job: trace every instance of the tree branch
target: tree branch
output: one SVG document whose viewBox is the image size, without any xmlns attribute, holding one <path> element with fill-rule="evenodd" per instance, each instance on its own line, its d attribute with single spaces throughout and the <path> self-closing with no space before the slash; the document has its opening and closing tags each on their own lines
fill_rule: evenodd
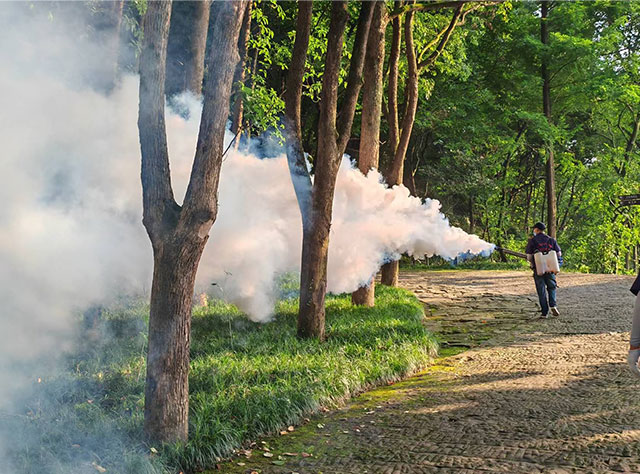
<svg viewBox="0 0 640 474">
<path fill-rule="evenodd" d="M 219 2 L 212 30 L 213 34 L 212 43 L 217 47 L 211 48 L 209 64 L 217 66 L 210 69 L 204 92 L 204 102 L 195 156 L 189 183 L 184 200 L 183 209 L 180 219 L 178 231 L 186 231 L 189 235 L 196 227 L 198 237 L 207 238 L 209 230 L 217 215 L 217 194 L 223 151 L 226 124 L 229 113 L 230 100 L 234 69 L 239 59 L 238 48 L 238 39 L 246 6 L 246 0 L 245 1 Z"/>
<path fill-rule="evenodd" d="M 311 28 L 313 3 L 312 1 L 302 1 L 298 3 L 298 14 L 296 24 L 296 36 L 290 65 L 286 80 L 286 90 L 284 94 L 285 110 L 285 114 L 293 123 L 296 135 L 301 141 L 301 109 L 302 87 Z"/>
<path fill-rule="evenodd" d="M 343 0 L 331 2 L 331 10 L 324 70 L 322 85 L 318 126 L 318 136 L 323 138 L 318 140 L 318 157 L 329 156 L 333 157 L 342 155 L 337 153 L 337 145 L 338 133 L 336 128 L 337 118 L 338 80 L 341 64 L 343 45 L 343 38 L 348 18 L 347 2 Z M 328 146 L 332 150 L 325 150 Z"/>
<path fill-rule="evenodd" d="M 460 3 L 463 3 L 471 0 L 456 1 L 429 2 L 425 3 L 416 3 L 398 7 L 397 5 L 389 14 L 390 19 L 395 19 L 409 12 L 428 11 L 437 10 L 447 8 L 458 7 Z"/>
<path fill-rule="evenodd" d="M 414 11 L 409 11 L 406 15 L 404 27 L 404 34 L 406 55 L 408 68 L 406 86 L 407 98 L 402 123 L 402 127 L 391 165 L 386 177 L 389 185 L 401 184 L 403 176 L 403 166 L 411 135 L 417 107 L 418 97 L 418 77 L 419 73 L 418 69 L 413 36 L 413 25 Z"/>
<path fill-rule="evenodd" d="M 444 49 L 448 42 L 454 30 L 458 23 L 458 20 L 461 19 L 464 3 L 459 2 L 450 22 L 436 49 L 424 60 L 418 64 L 418 70 L 419 72 L 428 67 L 433 65 Z"/>
<path fill-rule="evenodd" d="M 398 92 L 399 61 L 402 35 L 401 26 L 401 19 L 397 17 L 392 20 L 392 39 L 389 63 L 388 82 L 387 120 L 389 127 L 389 139 L 390 153 L 393 157 L 397 146 L 399 131 L 398 104 L 397 92 Z M 396 0 L 398 6 L 400 2 Z"/>
<path fill-rule="evenodd" d="M 176 219 L 167 219 L 172 211 L 178 212 L 179 208 L 175 201 L 171 185 L 164 110 L 165 104 L 165 83 L 166 57 L 171 8 L 171 1 L 150 1 L 143 22 L 144 36 L 140 58 L 140 95 L 138 124 L 142 159 L 142 168 L 141 173 L 143 192 L 143 222 L 154 247 L 163 232 L 163 223 Z"/>
<path fill-rule="evenodd" d="M 304 227 L 310 224 L 312 183 L 308 171 L 302 145 L 301 120 L 301 108 L 302 88 L 312 20 L 312 9 L 313 5 L 311 1 L 298 2 L 299 9 L 296 25 L 296 34 L 291 63 L 287 76 L 287 88 L 284 95 L 285 107 L 284 128 L 288 166 L 296 195 Z"/>
<path fill-rule="evenodd" d="M 371 1 L 366 1 L 361 3 L 361 8 L 358 20 L 358 24 L 352 53 L 347 86 L 344 101 L 338 121 L 338 149 L 341 155 L 343 154 L 350 136 L 352 126 L 359 93 L 362 86 L 362 77 L 364 65 L 366 48 L 375 2 Z"/>
</svg>

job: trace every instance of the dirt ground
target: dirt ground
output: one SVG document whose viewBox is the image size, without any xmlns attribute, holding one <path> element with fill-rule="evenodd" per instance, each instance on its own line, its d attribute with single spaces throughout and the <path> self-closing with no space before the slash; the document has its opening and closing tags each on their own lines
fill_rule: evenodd
<svg viewBox="0 0 640 474">
<path fill-rule="evenodd" d="M 237 458 L 227 472 L 355 474 L 366 473 L 472 473 L 495 472 L 522 473 L 579 473 L 640 472 L 640 381 L 632 378 L 625 364 L 633 298 L 628 290 L 633 278 L 608 275 L 559 274 L 558 303 L 561 317 L 540 320 L 532 277 L 527 272 L 449 271 L 445 272 L 403 272 L 400 284 L 413 291 L 425 303 L 430 328 L 441 337 L 444 355 L 469 350 L 440 359 L 432 368 L 406 381 L 362 394 L 343 409 L 316 417 L 289 435 L 258 442 L 250 458 Z"/>
</svg>

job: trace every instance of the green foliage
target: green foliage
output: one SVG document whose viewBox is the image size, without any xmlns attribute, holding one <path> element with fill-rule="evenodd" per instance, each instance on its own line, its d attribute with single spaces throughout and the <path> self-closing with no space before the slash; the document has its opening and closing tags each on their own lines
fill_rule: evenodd
<svg viewBox="0 0 640 474">
<path fill-rule="evenodd" d="M 640 240 L 637 208 L 617 208 L 617 195 L 640 192 L 638 175 L 639 141 L 631 132 L 640 118 L 640 4 L 633 2 L 555 2 L 549 13 L 550 44 L 544 47 L 540 40 L 539 4 L 534 2 L 514 2 L 508 13 L 500 9 L 492 16 L 485 15 L 480 29 L 466 37 L 464 62 L 469 74 L 445 73 L 436 78 L 428 104 L 419 107 L 409 164 L 415 171 L 416 190 L 441 200 L 445 212 L 454 224 L 479 232 L 483 238 L 522 250 L 534 221 L 547 219 L 545 201 L 545 167 L 548 146 L 553 147 L 556 164 L 558 239 L 564 250 L 567 268 L 597 272 L 632 272 Z M 551 80 L 552 122 L 542 114 L 541 60 L 548 58 Z"/>
<path fill-rule="evenodd" d="M 190 388 L 190 440 L 186 445 L 144 446 L 142 432 L 147 307 L 143 305 L 120 305 L 109 310 L 97 327 L 79 333 L 79 349 L 68 359 L 66 372 L 44 375 L 28 401 L 27 415 L 2 424 L 22 440 L 10 456 L 18 461 L 22 473 L 71 473 L 92 471 L 92 461 L 114 473 L 148 473 L 179 469 L 190 471 L 215 464 L 216 458 L 230 455 L 242 442 L 293 424 L 322 407 L 334 407 L 353 394 L 374 385 L 396 380 L 427 365 L 436 351 L 436 342 L 422 325 L 423 307 L 411 293 L 401 289 L 378 287 L 376 308 L 352 307 L 349 295 L 329 296 L 327 302 L 327 343 L 296 338 L 297 281 L 286 275 L 280 283 L 283 299 L 278 304 L 275 320 L 266 324 L 252 323 L 233 306 L 213 299 L 207 307 L 195 309 L 193 315 Z"/>
</svg>

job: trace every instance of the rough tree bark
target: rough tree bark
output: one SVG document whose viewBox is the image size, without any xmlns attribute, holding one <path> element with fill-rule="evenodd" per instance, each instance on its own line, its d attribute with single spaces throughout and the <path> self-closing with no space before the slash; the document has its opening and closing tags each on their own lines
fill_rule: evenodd
<svg viewBox="0 0 640 474">
<path fill-rule="evenodd" d="M 244 108 L 244 103 L 242 95 L 240 92 L 245 79 L 245 74 L 246 64 L 248 57 L 248 45 L 250 37 L 251 19 L 251 14 L 252 2 L 249 1 L 246 6 L 246 10 L 243 18 L 243 22 L 240 34 L 238 48 L 240 59 L 236 67 L 233 82 L 233 93 L 234 99 L 231 123 L 231 132 L 235 135 L 241 131 L 242 127 Z M 236 138 L 235 143 L 236 149 L 239 145 L 240 139 Z"/>
<path fill-rule="evenodd" d="M 345 29 L 348 18 L 347 1 L 334 1 L 331 6 L 331 13 L 320 105 L 320 116 L 318 128 L 318 149 L 315 161 L 315 176 L 311 194 L 308 224 L 303 225 L 300 301 L 298 320 L 298 333 L 299 337 L 325 339 L 325 299 L 327 279 L 327 263 L 333 200 L 336 180 L 339 165 L 350 135 L 358 97 L 361 85 L 365 51 L 373 9 L 373 2 L 362 2 L 347 81 L 347 85 L 339 118 L 337 113 L 338 93 L 338 79 L 341 63 Z"/>
<path fill-rule="evenodd" d="M 393 17 L 393 29 L 391 53 L 389 72 L 389 102 L 387 115 L 389 126 L 389 153 L 392 157 L 386 176 L 386 182 L 390 186 L 402 184 L 404 168 L 404 163 L 415 119 L 418 101 L 418 86 L 419 74 L 433 65 L 446 46 L 455 28 L 463 22 L 466 15 L 471 9 L 463 12 L 464 2 L 447 2 L 445 6 L 454 6 L 455 10 L 449 25 L 438 34 L 434 40 L 427 46 L 427 50 L 435 45 L 435 49 L 423 60 L 419 60 L 416 54 L 413 39 L 413 20 L 415 1 L 407 2 L 404 29 L 405 48 L 407 59 L 407 77 L 405 85 L 406 100 L 402 122 L 399 125 L 397 96 L 398 80 L 398 60 L 401 38 L 401 28 L 399 17 Z M 397 286 L 399 273 L 399 261 L 393 261 L 382 266 L 381 282 L 386 285 Z M 401 10 L 397 1 L 395 10 Z"/>
<path fill-rule="evenodd" d="M 549 43 L 548 18 L 548 9 L 549 3 L 546 1 L 541 1 L 541 41 L 543 45 L 543 49 L 541 65 L 541 74 L 543 82 L 543 113 L 551 125 L 552 121 L 551 102 L 550 93 L 550 77 L 548 69 L 549 55 L 547 49 Z M 555 171 L 553 143 L 549 142 L 547 146 L 546 179 L 547 221 L 548 235 L 556 239 L 556 226 L 557 216 L 555 185 Z"/>
<path fill-rule="evenodd" d="M 377 169 L 379 165 L 380 139 L 380 130 L 382 109 L 383 83 L 383 70 L 385 55 L 385 34 L 388 21 L 387 8 L 385 2 L 376 2 L 371 23 L 365 58 L 365 69 L 367 73 L 364 79 L 362 90 L 361 130 L 358 161 L 359 170 L 365 175 L 372 169 Z M 361 287 L 352 294 L 352 302 L 357 305 L 362 305 L 370 307 L 374 306 L 375 300 L 375 275 L 373 275 L 367 286 Z"/>
<path fill-rule="evenodd" d="M 171 1 L 150 1 L 143 21 L 144 37 L 140 61 L 140 99 L 138 124 L 142 156 L 143 222 L 152 244 L 154 263 L 150 310 L 145 398 L 144 432 L 150 440 L 162 442 L 185 440 L 188 435 L 188 386 L 191 307 L 197 267 L 211 227 L 217 215 L 217 188 L 222 157 L 225 125 L 228 116 L 232 77 L 237 58 L 237 41 L 244 9 L 244 2 L 223 2 L 214 29 L 216 48 L 212 48 L 210 60 L 218 65 L 207 82 L 196 152 L 188 189 L 182 207 L 175 202 L 171 184 L 164 114 L 166 57 L 171 8 Z"/>
</svg>

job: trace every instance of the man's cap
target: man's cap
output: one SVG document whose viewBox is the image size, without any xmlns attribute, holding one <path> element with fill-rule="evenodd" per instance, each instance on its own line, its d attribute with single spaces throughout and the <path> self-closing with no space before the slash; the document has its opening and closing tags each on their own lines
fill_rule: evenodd
<svg viewBox="0 0 640 474">
<path fill-rule="evenodd" d="M 534 229 L 538 229 L 542 231 L 544 231 L 546 227 L 544 223 L 540 222 L 537 222 L 533 227 Z"/>
</svg>

